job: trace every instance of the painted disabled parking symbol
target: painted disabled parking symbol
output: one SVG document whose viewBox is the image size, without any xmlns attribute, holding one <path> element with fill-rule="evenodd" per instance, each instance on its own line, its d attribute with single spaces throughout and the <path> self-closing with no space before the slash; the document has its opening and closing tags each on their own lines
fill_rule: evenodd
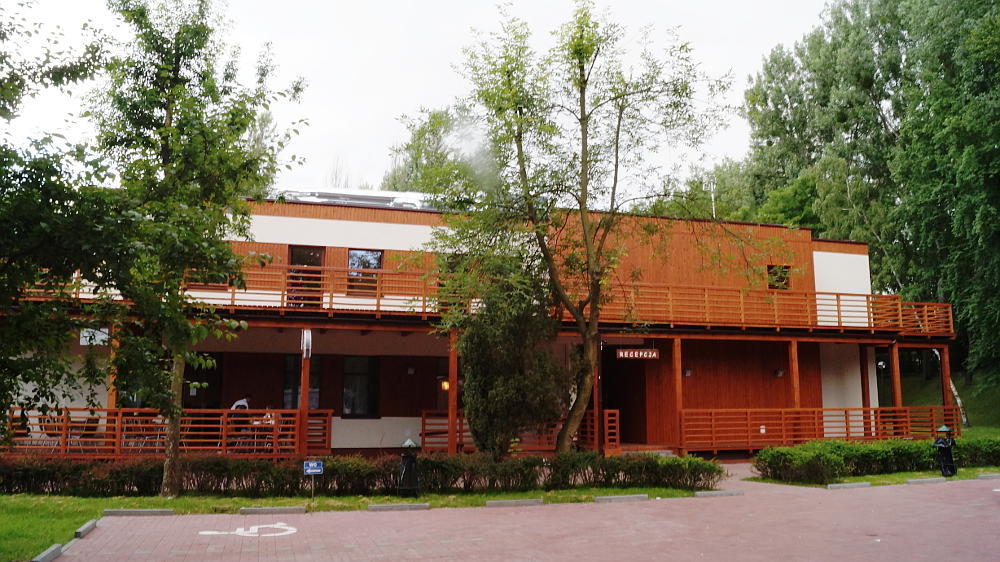
<svg viewBox="0 0 1000 562">
<path fill-rule="evenodd" d="M 232 531 L 218 531 L 208 530 L 199 532 L 200 535 L 234 535 L 246 537 L 273 537 L 293 534 L 297 532 L 297 528 L 288 525 L 282 522 L 278 522 L 274 524 L 260 525 L 256 525 L 248 527 L 239 527 Z M 262 532 L 263 529 L 276 529 L 277 531 Z"/>
</svg>

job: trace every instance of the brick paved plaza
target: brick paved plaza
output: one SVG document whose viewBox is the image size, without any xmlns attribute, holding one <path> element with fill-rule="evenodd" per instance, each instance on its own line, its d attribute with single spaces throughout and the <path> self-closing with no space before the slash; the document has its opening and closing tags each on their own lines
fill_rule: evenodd
<svg viewBox="0 0 1000 562">
<path fill-rule="evenodd" d="M 744 482 L 735 477 L 724 483 L 723 489 L 744 491 L 742 496 L 673 499 L 623 503 L 550 505 L 533 507 L 441 509 L 405 512 L 333 512 L 274 515 L 197 515 L 149 517 L 105 517 L 89 536 L 74 543 L 62 556 L 76 560 L 352 560 L 442 559 L 451 560 L 769 560 L 886 560 L 983 561 L 1000 559 L 1000 480 L 972 480 L 932 484 L 834 490 Z M 276 535 L 247 537 L 231 534 L 200 534 L 204 531 L 226 532 L 279 523 L 285 527 L 259 527 L 256 533 Z M 748 475 L 747 465 L 730 465 L 736 477 Z"/>
</svg>

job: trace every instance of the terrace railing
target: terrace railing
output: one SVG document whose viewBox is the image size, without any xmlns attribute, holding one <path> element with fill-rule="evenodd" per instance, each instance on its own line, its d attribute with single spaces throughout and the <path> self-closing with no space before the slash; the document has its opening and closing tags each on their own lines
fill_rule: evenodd
<svg viewBox="0 0 1000 562">
<path fill-rule="evenodd" d="M 766 447 L 794 445 L 817 439 L 859 441 L 896 438 L 907 439 L 924 439 L 934 437 L 939 426 L 946 425 L 960 431 L 959 409 L 954 406 L 911 406 L 880 408 L 809 408 L 787 409 L 686 409 L 682 411 L 682 442 L 680 448 L 690 451 L 755 450 Z"/>
<path fill-rule="evenodd" d="M 954 334 L 951 305 L 946 303 L 904 302 L 899 296 L 774 290 L 751 290 L 735 288 L 674 286 L 650 283 L 633 283 L 608 287 L 601 315 L 604 322 L 717 327 L 821 329 L 900 333 L 906 335 L 950 337 Z M 358 314 L 378 318 L 388 316 L 415 316 L 425 319 L 439 315 L 441 307 L 437 283 L 423 271 L 373 270 L 272 264 L 247 269 L 245 288 L 219 284 L 190 284 L 187 293 L 201 302 L 229 310 L 270 310 L 280 313 Z M 74 294 L 79 298 L 93 298 L 85 283 L 80 283 Z M 45 298 L 45 293 L 38 291 L 35 298 Z"/>
<path fill-rule="evenodd" d="M 556 451 L 556 438 L 563 425 L 563 420 L 547 424 L 543 430 L 525 432 L 512 442 L 510 451 L 512 455 L 551 454 Z M 422 411 L 421 442 L 422 450 L 426 452 L 448 452 L 448 411 Z M 620 449 L 618 410 L 603 410 L 604 421 L 605 450 L 614 453 Z M 577 447 L 591 451 L 596 448 L 596 430 L 592 411 L 586 411 L 576 438 Z M 475 452 L 475 444 L 463 412 L 459 410 L 458 421 L 458 452 Z"/>
<path fill-rule="evenodd" d="M 164 453 L 166 420 L 157 410 L 120 408 L 110 409 L 64 408 L 43 414 L 37 411 L 11 412 L 13 442 L 0 450 L 5 452 L 47 454 L 67 457 L 108 459 L 141 456 L 158 456 Z M 245 410 L 187 409 L 181 420 L 181 452 L 256 458 L 284 458 L 307 454 L 330 454 L 333 410 L 309 410 L 305 424 L 300 424 L 300 410 Z"/>
</svg>

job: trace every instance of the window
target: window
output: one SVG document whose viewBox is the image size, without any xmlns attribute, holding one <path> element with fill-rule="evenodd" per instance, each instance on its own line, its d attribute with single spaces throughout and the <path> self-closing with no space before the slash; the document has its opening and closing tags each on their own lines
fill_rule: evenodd
<svg viewBox="0 0 1000 562">
<path fill-rule="evenodd" d="M 283 396 L 283 409 L 297 409 L 299 406 L 302 357 L 296 353 L 285 357 Z M 310 362 L 310 380 L 309 409 L 319 409 L 321 357 L 313 356 Z"/>
<path fill-rule="evenodd" d="M 376 291 L 378 270 L 382 270 L 383 250 L 350 249 L 348 253 L 348 291 L 372 292 Z"/>
<path fill-rule="evenodd" d="M 288 301 L 291 306 L 306 306 L 315 307 L 321 305 L 323 293 L 323 256 L 326 248 L 313 246 L 289 246 Z"/>
<path fill-rule="evenodd" d="M 345 357 L 343 384 L 342 417 L 369 418 L 378 417 L 379 390 L 378 381 L 378 360 L 374 357 Z"/>
<path fill-rule="evenodd" d="M 767 265 L 767 277 L 768 289 L 777 290 L 788 290 L 790 287 L 790 266 L 786 265 Z"/>
</svg>

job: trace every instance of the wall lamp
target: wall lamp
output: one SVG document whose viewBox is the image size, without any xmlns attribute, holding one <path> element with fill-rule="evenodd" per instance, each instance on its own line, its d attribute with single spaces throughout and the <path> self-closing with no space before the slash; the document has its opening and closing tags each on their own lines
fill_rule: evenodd
<svg viewBox="0 0 1000 562">
<path fill-rule="evenodd" d="M 776 378 L 781 378 L 785 375 L 785 371 L 782 369 L 775 369 L 773 372 L 773 376 Z"/>
<path fill-rule="evenodd" d="M 684 377 L 691 377 L 693 374 L 693 370 L 690 368 L 684 368 L 682 372 Z"/>
</svg>

